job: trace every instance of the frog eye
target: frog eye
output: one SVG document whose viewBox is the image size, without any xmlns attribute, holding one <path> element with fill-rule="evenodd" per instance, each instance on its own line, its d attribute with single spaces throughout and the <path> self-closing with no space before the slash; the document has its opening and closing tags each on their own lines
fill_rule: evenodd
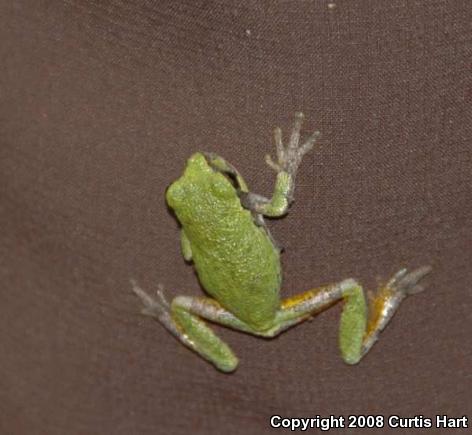
<svg viewBox="0 0 472 435">
<path fill-rule="evenodd" d="M 235 190 L 244 190 L 244 182 L 236 169 L 222 158 L 216 154 L 210 153 L 205 153 L 205 157 L 210 167 L 214 170 L 224 175 L 232 185 Z"/>
</svg>

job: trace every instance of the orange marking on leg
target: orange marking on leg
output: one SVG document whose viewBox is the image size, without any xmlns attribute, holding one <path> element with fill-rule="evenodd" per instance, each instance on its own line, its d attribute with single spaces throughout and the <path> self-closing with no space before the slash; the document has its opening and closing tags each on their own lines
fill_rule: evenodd
<svg viewBox="0 0 472 435">
<path fill-rule="evenodd" d="M 368 336 L 374 331 L 376 330 L 381 318 L 382 313 L 385 305 L 387 301 L 390 297 L 393 291 L 388 287 L 382 287 L 377 293 L 370 301 L 369 308 L 369 317 L 368 324 L 365 335 Z"/>
<path fill-rule="evenodd" d="M 327 288 L 328 287 L 321 287 L 313 289 L 312 289 L 285 299 L 281 302 L 281 308 L 283 309 L 287 309 L 300 304 L 307 300 L 308 300 L 314 297 L 313 296 Z"/>
</svg>

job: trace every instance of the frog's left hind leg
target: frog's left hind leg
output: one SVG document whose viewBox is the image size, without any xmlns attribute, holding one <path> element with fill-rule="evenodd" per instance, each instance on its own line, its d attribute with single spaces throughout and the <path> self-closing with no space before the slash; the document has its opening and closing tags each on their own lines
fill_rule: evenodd
<svg viewBox="0 0 472 435">
<path fill-rule="evenodd" d="M 154 318 L 160 323 L 179 340 L 185 345 L 193 350 L 212 363 L 221 371 L 228 372 L 235 370 L 238 364 L 238 360 L 228 345 L 221 340 L 206 324 L 203 320 L 196 315 L 190 312 L 184 307 L 175 302 L 177 298 L 175 298 L 170 305 L 164 297 L 162 290 L 162 286 L 159 287 L 156 298 L 151 297 L 132 280 L 133 290 L 136 295 L 140 298 L 144 305 L 142 313 Z"/>
</svg>

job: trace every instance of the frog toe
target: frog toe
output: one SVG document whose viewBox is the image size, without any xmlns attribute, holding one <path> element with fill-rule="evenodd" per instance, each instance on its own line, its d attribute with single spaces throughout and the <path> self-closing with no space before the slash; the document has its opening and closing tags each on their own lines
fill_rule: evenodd
<svg viewBox="0 0 472 435">
<path fill-rule="evenodd" d="M 132 290 L 138 297 L 142 302 L 144 306 L 141 310 L 142 314 L 154 317 L 160 318 L 164 315 L 168 315 L 170 311 L 170 306 L 165 297 L 163 291 L 163 286 L 159 283 L 157 293 L 157 298 L 154 298 L 151 296 L 140 287 L 134 279 L 131 279 Z"/>
<path fill-rule="evenodd" d="M 276 147 L 276 152 L 277 160 L 275 163 L 270 156 L 266 156 L 266 163 L 272 168 L 278 172 L 284 171 L 294 176 L 304 155 L 312 149 L 317 140 L 320 135 L 320 131 L 316 131 L 302 144 L 300 144 L 300 133 L 302 124 L 304 117 L 303 113 L 297 112 L 295 115 L 295 120 L 294 125 L 288 144 L 284 146 L 282 139 L 282 133 L 280 128 L 276 128 L 274 132 Z"/>
<path fill-rule="evenodd" d="M 423 266 L 410 272 L 405 269 L 400 270 L 392 279 L 389 283 L 388 286 L 397 292 L 401 293 L 405 295 L 411 295 L 419 293 L 423 291 L 425 287 L 419 283 L 425 276 L 431 272 L 432 268 L 431 266 Z"/>
</svg>

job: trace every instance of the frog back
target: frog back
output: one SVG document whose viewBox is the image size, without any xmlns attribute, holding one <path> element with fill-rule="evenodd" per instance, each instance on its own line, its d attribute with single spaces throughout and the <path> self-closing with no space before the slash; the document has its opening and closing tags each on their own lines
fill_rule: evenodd
<svg viewBox="0 0 472 435">
<path fill-rule="evenodd" d="M 269 327 L 279 306 L 279 291 L 281 283 L 280 256 L 279 251 L 273 244 L 265 228 L 256 225 L 250 211 L 243 208 L 234 186 L 226 176 L 210 167 L 202 153 L 196 153 L 189 159 L 183 176 L 173 183 L 169 188 L 166 195 L 168 204 L 174 211 L 190 244 L 194 264 L 201 283 L 205 290 L 223 306 L 242 321 L 257 329 Z"/>
</svg>

